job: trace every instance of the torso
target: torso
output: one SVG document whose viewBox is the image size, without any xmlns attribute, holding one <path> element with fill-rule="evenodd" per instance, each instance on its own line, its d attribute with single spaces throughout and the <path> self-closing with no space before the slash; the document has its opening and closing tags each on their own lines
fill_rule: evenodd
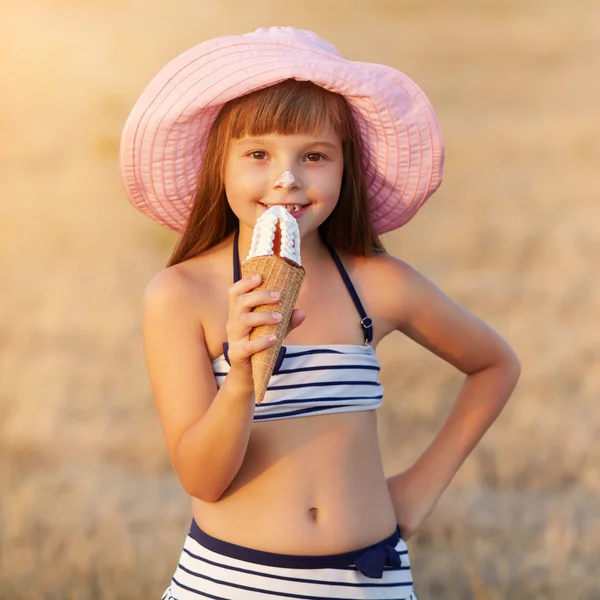
<svg viewBox="0 0 600 600">
<path fill-rule="evenodd" d="M 367 546 L 392 534 L 396 527 L 396 518 L 383 471 L 380 453 L 375 410 L 283 419 L 254 423 L 243 464 L 230 486 L 217 502 L 209 503 L 193 498 L 193 515 L 200 528 L 213 537 L 246 547 L 272 552 L 302 555 L 335 554 Z M 306 321 L 285 339 L 285 345 L 364 344 L 364 337 L 358 313 L 334 263 L 330 261 L 324 271 L 317 276 L 308 271 L 296 306 L 307 311 Z M 212 360 L 222 354 L 228 307 L 223 301 L 232 282 L 231 239 L 211 251 L 180 265 L 192 282 L 197 281 L 202 325 L 209 354 Z M 373 347 L 393 329 L 378 298 L 369 263 L 381 258 L 356 258 L 340 255 L 374 328 Z"/>
</svg>

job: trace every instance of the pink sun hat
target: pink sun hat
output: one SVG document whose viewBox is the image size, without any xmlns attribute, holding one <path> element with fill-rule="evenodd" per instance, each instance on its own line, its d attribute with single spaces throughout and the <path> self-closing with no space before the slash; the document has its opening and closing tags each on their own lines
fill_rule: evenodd
<svg viewBox="0 0 600 600">
<path fill-rule="evenodd" d="M 375 229 L 380 234 L 397 229 L 411 219 L 420 207 L 441 184 L 444 158 L 444 145 L 440 127 L 431 105 L 423 91 L 406 75 L 388 66 L 345 60 L 332 45 L 312 32 L 288 27 L 272 27 L 239 36 L 229 36 L 212 39 L 190 48 L 166 64 L 148 84 L 135 104 L 125 124 L 121 139 L 120 158 L 121 175 L 127 196 L 133 206 L 155 221 L 173 230 L 181 231 L 187 223 L 211 128 L 221 108 L 228 101 L 289 79 L 308 81 L 343 96 L 349 104 L 362 143 L 365 178 Z"/>
</svg>

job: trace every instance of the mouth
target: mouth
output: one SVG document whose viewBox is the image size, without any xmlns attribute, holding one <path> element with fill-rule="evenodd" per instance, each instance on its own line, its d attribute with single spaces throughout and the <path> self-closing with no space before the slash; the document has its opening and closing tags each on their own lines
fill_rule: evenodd
<svg viewBox="0 0 600 600">
<path fill-rule="evenodd" d="M 259 201 L 259 205 L 264 208 L 265 211 L 270 208 L 274 206 L 280 206 L 296 218 L 304 213 L 310 205 L 310 203 L 302 205 L 303 204 L 275 204 L 267 205 Z"/>
</svg>

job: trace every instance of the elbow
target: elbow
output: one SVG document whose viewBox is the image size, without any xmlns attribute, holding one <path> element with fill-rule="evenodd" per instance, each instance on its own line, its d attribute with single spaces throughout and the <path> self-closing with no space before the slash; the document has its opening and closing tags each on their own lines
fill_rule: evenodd
<svg viewBox="0 0 600 600">
<path fill-rule="evenodd" d="M 174 450 L 171 461 L 180 483 L 186 493 L 190 496 L 209 503 L 217 502 L 221 497 L 226 489 L 206 468 L 202 469 L 202 463 L 196 460 L 192 460 L 180 441 Z"/>
<path fill-rule="evenodd" d="M 521 363 L 519 357 L 511 346 L 503 339 L 499 337 L 499 342 L 492 350 L 485 361 L 483 368 L 479 370 L 491 369 L 498 376 L 509 385 L 516 385 L 521 373 Z"/>
<path fill-rule="evenodd" d="M 229 487 L 237 471 L 233 472 L 217 453 L 213 451 L 210 457 L 210 452 L 202 448 L 191 448 L 181 441 L 174 450 L 172 463 L 182 486 L 187 494 L 204 502 L 213 503 L 218 502 Z"/>
<path fill-rule="evenodd" d="M 512 348 L 509 348 L 506 354 L 505 358 L 503 362 L 503 368 L 506 374 L 507 379 L 511 381 L 513 385 L 513 387 L 516 386 L 521 374 L 521 363 L 519 358 Z"/>
<path fill-rule="evenodd" d="M 515 388 L 521 375 L 521 363 L 517 355 L 510 346 L 506 345 L 483 367 L 467 375 L 475 375 L 478 379 L 480 374 L 488 381 L 488 385 L 494 390 L 502 405 L 507 402 Z"/>
<path fill-rule="evenodd" d="M 223 494 L 226 488 L 218 482 L 211 481 L 198 472 L 198 468 L 187 469 L 180 464 L 174 466 L 179 480 L 184 490 L 187 494 L 204 502 L 213 503 L 218 501 Z"/>
<path fill-rule="evenodd" d="M 521 374 L 521 363 L 517 355 L 514 351 L 507 343 L 495 350 L 495 352 L 482 364 L 477 365 L 474 369 L 462 371 L 467 375 L 474 375 L 484 372 L 494 373 L 497 381 L 502 381 L 509 385 L 515 386 Z"/>
<path fill-rule="evenodd" d="M 180 483 L 187 494 L 204 502 L 218 502 L 225 491 L 222 486 L 218 486 L 201 480 L 198 476 L 194 477 L 186 477 L 179 473 L 178 474 Z"/>
<path fill-rule="evenodd" d="M 508 347 L 499 360 L 494 365 L 494 370 L 496 374 L 495 380 L 498 391 L 503 390 L 504 404 L 508 401 L 513 392 L 516 387 L 521 374 L 521 363 L 518 357 L 512 348 Z"/>
<path fill-rule="evenodd" d="M 184 481 L 180 476 L 180 481 L 186 493 L 192 497 L 208 503 L 214 503 L 220 500 L 223 493 L 223 491 L 212 489 L 208 486 L 204 485 L 199 485 L 198 481 Z"/>
</svg>

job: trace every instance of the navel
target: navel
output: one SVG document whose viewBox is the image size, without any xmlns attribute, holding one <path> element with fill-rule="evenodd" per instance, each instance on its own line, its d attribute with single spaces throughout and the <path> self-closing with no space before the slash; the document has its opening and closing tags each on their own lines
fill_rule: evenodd
<svg viewBox="0 0 600 600">
<path fill-rule="evenodd" d="M 318 509 L 315 507 L 313 507 L 309 509 L 308 513 L 311 520 L 316 522 L 318 515 Z"/>
</svg>

